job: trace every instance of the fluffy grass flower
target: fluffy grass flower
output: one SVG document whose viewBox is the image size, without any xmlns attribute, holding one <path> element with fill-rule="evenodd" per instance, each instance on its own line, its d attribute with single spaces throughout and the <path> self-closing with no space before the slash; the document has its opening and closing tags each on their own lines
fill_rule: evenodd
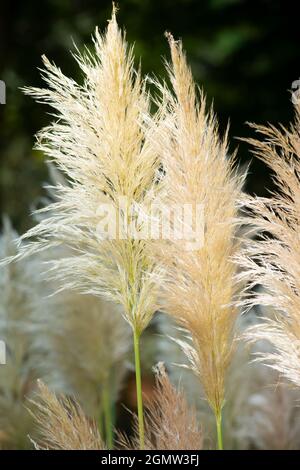
<svg viewBox="0 0 300 470">
<path fill-rule="evenodd" d="M 164 186 L 166 194 L 163 202 L 170 207 L 182 207 L 187 204 L 196 212 L 197 204 L 204 205 L 204 243 L 193 249 L 187 249 L 183 240 L 175 237 L 167 242 L 159 254 L 165 273 L 163 309 L 191 334 L 192 343 L 181 342 L 191 367 L 201 380 L 209 403 L 216 416 L 219 440 L 219 447 L 221 447 L 221 416 L 225 398 L 224 393 L 226 372 L 231 360 L 234 347 L 234 326 L 239 311 L 232 304 L 233 300 L 239 292 L 239 287 L 235 279 L 236 269 L 232 259 L 241 246 L 238 236 L 239 223 L 237 219 L 243 176 L 238 175 L 234 167 L 234 157 L 228 157 L 227 134 L 222 141 L 219 136 L 216 119 L 212 111 L 207 112 L 205 99 L 200 92 L 200 100 L 180 42 L 176 42 L 168 35 L 173 63 L 168 68 L 173 93 L 165 86 L 161 86 L 162 98 L 162 107 L 165 114 L 158 128 L 157 135 L 165 173 Z"/>
<path fill-rule="evenodd" d="M 83 74 L 84 80 L 81 85 L 65 76 L 60 69 L 44 58 L 44 78 L 50 88 L 45 89 L 29 88 L 24 91 L 54 108 L 56 120 L 40 132 L 37 145 L 64 174 L 68 182 L 68 186 L 58 184 L 55 191 L 58 200 L 42 210 L 47 216 L 25 234 L 23 238 L 32 240 L 23 255 L 63 245 L 71 249 L 71 256 L 52 260 L 53 277 L 66 289 L 74 288 L 89 294 L 102 296 L 121 305 L 124 317 L 133 329 L 136 364 L 136 371 L 141 442 L 143 447 L 143 419 L 139 349 L 139 339 L 156 309 L 156 285 L 152 279 L 157 267 L 149 257 L 146 240 L 138 236 L 143 228 L 143 221 L 132 221 L 132 209 L 137 205 L 147 211 L 159 187 L 157 183 L 159 162 L 153 146 L 153 129 L 148 126 L 149 98 L 139 71 L 134 70 L 132 49 L 128 47 L 123 33 L 119 30 L 114 11 L 105 34 L 101 35 L 97 29 L 94 38 L 95 52 L 76 53 L 75 57 Z M 134 238 L 128 227 L 138 233 Z"/>
<path fill-rule="evenodd" d="M 299 214 L 300 186 L 299 178 L 300 172 L 300 106 L 296 105 L 296 116 L 294 124 L 288 129 L 282 127 L 278 129 L 273 126 L 253 126 L 259 134 L 263 136 L 263 140 L 247 139 L 253 146 L 255 155 L 270 167 L 277 190 L 268 198 L 249 198 L 247 204 L 249 215 L 249 222 L 257 229 L 258 237 L 256 241 L 249 243 L 242 255 L 238 259 L 243 271 L 241 276 L 249 281 L 249 287 L 250 295 L 242 302 L 248 306 L 259 304 L 273 307 L 275 314 L 248 330 L 247 337 L 250 342 L 261 340 L 268 340 L 273 346 L 273 351 L 263 352 L 257 355 L 261 360 L 276 370 L 285 378 L 297 386 L 300 387 L 300 301 L 300 259 L 299 238 L 300 218 Z M 261 284 L 264 288 L 264 292 L 250 290 L 257 284 Z"/>
<path fill-rule="evenodd" d="M 96 424 L 87 419 L 86 416 L 76 401 L 70 399 L 62 396 L 58 396 L 49 390 L 43 382 L 38 381 L 38 390 L 35 397 L 32 401 L 35 407 L 33 415 L 37 423 L 39 432 L 38 442 L 34 446 L 39 450 L 104 450 L 105 448 Z"/>
<path fill-rule="evenodd" d="M 147 418 L 146 423 L 148 448 L 155 450 L 201 450 L 203 445 L 203 432 L 198 426 L 196 414 L 194 409 L 188 405 L 182 390 L 176 390 L 169 379 L 162 364 L 158 364 L 156 368 L 156 389 L 154 398 L 147 411 Z"/>
<path fill-rule="evenodd" d="M 199 428 L 195 411 L 193 407 L 189 407 L 182 390 L 177 390 L 171 383 L 162 363 L 159 363 L 155 369 L 156 385 L 154 396 L 149 404 L 147 408 L 145 419 L 145 445 L 148 450 L 201 450 L 203 447 L 203 430 Z M 122 447 L 134 449 L 138 448 L 138 436 L 131 441 L 126 438 L 121 436 L 120 443 Z"/>
</svg>

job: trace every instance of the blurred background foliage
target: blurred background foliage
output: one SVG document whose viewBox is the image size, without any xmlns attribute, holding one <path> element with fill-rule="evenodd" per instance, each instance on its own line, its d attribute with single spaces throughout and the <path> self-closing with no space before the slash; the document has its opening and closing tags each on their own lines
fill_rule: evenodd
<svg viewBox="0 0 300 470">
<path fill-rule="evenodd" d="M 164 76 L 163 57 L 168 57 L 168 49 L 164 34 L 167 29 L 177 38 L 182 38 L 196 79 L 208 96 L 209 102 L 213 102 L 223 131 L 230 119 L 231 150 L 238 146 L 240 162 L 247 162 L 251 157 L 248 146 L 235 140 L 235 136 L 246 137 L 253 133 L 244 123 L 251 120 L 258 123 L 277 122 L 288 123 L 293 114 L 289 91 L 293 81 L 298 79 L 300 74 L 298 16 L 295 10 L 295 2 L 269 0 L 119 0 L 119 24 L 126 27 L 128 40 L 134 42 L 137 60 L 141 59 L 143 72 Z M 79 48 L 91 43 L 90 36 L 97 24 L 103 30 L 111 12 L 111 0 L 53 0 L 13 2 L 2 0 L 0 20 L 0 79 L 5 81 L 7 89 L 6 104 L 0 106 L 0 212 L 8 214 L 19 231 L 24 231 L 31 223 L 30 212 L 33 202 L 43 195 L 42 185 L 48 178 L 43 156 L 32 149 L 34 142 L 34 134 L 51 120 L 50 111 L 23 95 L 19 88 L 26 85 L 40 86 L 42 82 L 37 67 L 41 66 L 41 55 L 45 54 L 62 68 L 63 72 L 79 80 L 78 69 L 69 52 L 74 49 L 73 40 Z M 270 188 L 270 178 L 262 164 L 256 162 L 252 164 L 247 190 L 261 195 L 266 193 L 266 187 Z"/>
</svg>

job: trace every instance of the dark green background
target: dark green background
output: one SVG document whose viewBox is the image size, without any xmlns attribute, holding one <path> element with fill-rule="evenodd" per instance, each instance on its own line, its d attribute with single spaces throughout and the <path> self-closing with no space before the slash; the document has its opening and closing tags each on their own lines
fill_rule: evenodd
<svg viewBox="0 0 300 470">
<path fill-rule="evenodd" d="M 213 100 L 223 130 L 229 118 L 231 122 L 231 149 L 239 144 L 239 157 L 242 163 L 251 159 L 248 146 L 235 141 L 234 136 L 250 136 L 253 132 L 245 125 L 246 121 L 282 123 L 287 124 L 293 115 L 290 93 L 292 82 L 300 77 L 299 20 L 295 2 L 272 0 L 249 1 L 238 0 L 119 0 L 119 24 L 126 27 L 128 39 L 135 42 L 136 57 L 141 58 L 144 73 L 164 74 L 162 56 L 168 56 L 168 48 L 163 34 L 166 30 L 183 39 L 196 80 L 206 91 L 209 101 Z M 42 85 L 37 67 L 41 65 L 40 56 L 44 53 L 61 67 L 65 73 L 78 79 L 78 70 L 69 53 L 73 39 L 79 47 L 90 42 L 90 36 L 97 24 L 103 30 L 111 11 L 111 1 L 81 0 L 53 0 L 17 2 L 2 0 L 0 14 L 0 79 L 5 81 L 7 86 L 7 105 L 0 105 L 0 212 L 9 214 L 17 228 L 22 231 L 31 224 L 29 215 L 32 204 L 42 195 L 41 184 L 47 180 L 47 173 L 42 154 L 32 150 L 35 133 L 50 120 L 46 107 L 35 103 L 28 97 L 23 96 L 18 87 L 26 85 Z M 258 194 L 263 194 L 270 185 L 270 179 L 263 164 L 252 163 L 247 189 Z"/>
</svg>

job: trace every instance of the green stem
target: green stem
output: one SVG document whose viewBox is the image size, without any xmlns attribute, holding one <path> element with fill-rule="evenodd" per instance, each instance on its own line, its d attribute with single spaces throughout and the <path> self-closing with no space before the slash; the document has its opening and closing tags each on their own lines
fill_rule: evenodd
<svg viewBox="0 0 300 470">
<path fill-rule="evenodd" d="M 222 413 L 221 411 L 215 415 L 216 419 L 217 434 L 218 450 L 223 450 L 223 446 L 222 427 Z"/>
<path fill-rule="evenodd" d="M 111 404 L 109 396 L 109 389 L 107 385 L 105 385 L 103 389 L 102 399 L 105 429 L 106 443 L 109 450 L 113 449 L 113 430 L 112 421 Z"/>
<path fill-rule="evenodd" d="M 140 360 L 139 341 L 139 337 L 138 333 L 134 330 L 134 348 L 135 362 L 136 384 L 137 399 L 138 419 L 139 433 L 140 449 L 143 450 L 144 448 L 144 427 L 143 406 L 142 393 L 141 370 Z"/>
</svg>

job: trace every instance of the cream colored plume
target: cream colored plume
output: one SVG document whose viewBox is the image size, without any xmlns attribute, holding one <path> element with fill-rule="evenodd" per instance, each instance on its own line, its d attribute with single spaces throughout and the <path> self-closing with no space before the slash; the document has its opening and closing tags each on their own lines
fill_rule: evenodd
<svg viewBox="0 0 300 470">
<path fill-rule="evenodd" d="M 26 92 L 42 102 L 51 105 L 55 110 L 57 119 L 38 135 L 37 148 L 44 152 L 49 158 L 65 175 L 69 185 L 57 184 L 55 191 L 58 200 L 41 210 L 48 215 L 22 237 L 31 240 L 31 244 L 24 255 L 64 244 L 72 250 L 70 257 L 52 261 L 53 276 L 62 282 L 63 288 L 76 288 L 84 292 L 102 296 L 122 305 L 125 318 L 137 334 L 141 333 L 147 325 L 156 309 L 156 289 L 152 278 L 156 268 L 148 256 L 146 240 L 127 236 L 126 227 L 132 222 L 131 211 L 134 206 L 142 207 L 146 213 L 158 189 L 158 159 L 153 147 L 153 131 L 149 124 L 149 98 L 139 71 L 134 70 L 132 49 L 127 46 L 124 35 L 118 28 L 114 11 L 106 32 L 103 36 L 96 30 L 94 40 L 95 52 L 76 53 L 75 57 L 83 74 L 84 80 L 82 86 L 65 76 L 60 69 L 44 58 L 44 77 L 49 89 L 27 88 Z M 143 221 L 136 221 L 135 226 L 136 232 L 142 231 Z M 107 217 L 107 227 L 100 225 Z"/>
<path fill-rule="evenodd" d="M 182 390 L 177 390 L 171 383 L 162 363 L 159 363 L 155 369 L 156 387 L 154 395 L 150 403 L 148 404 L 145 419 L 145 448 L 151 450 L 202 450 L 203 446 L 203 431 L 198 425 L 196 413 L 194 407 L 189 407 Z M 122 435 L 119 442 L 123 448 L 138 449 L 138 435 L 131 441 Z"/>
<path fill-rule="evenodd" d="M 77 402 L 63 396 L 58 396 L 49 390 L 45 384 L 39 381 L 38 391 L 34 400 L 32 400 L 35 407 L 33 415 L 38 426 L 39 435 L 35 444 L 36 450 L 104 450 L 105 448 L 96 424 L 88 420 Z"/>
<path fill-rule="evenodd" d="M 272 171 L 277 190 L 270 198 L 249 198 L 247 205 L 249 216 L 249 222 L 257 229 L 259 237 L 255 242 L 250 242 L 242 255 L 238 259 L 243 271 L 240 277 L 249 280 L 248 294 L 243 302 L 246 306 L 258 304 L 265 306 L 270 306 L 275 310 L 275 314 L 264 320 L 259 324 L 248 331 L 247 337 L 249 341 L 268 340 L 273 346 L 273 350 L 269 352 L 258 354 L 258 358 L 276 370 L 284 377 L 296 385 L 300 386 L 300 252 L 299 240 L 300 220 L 299 210 L 300 194 L 300 165 L 299 161 L 300 153 L 300 107 L 296 105 L 296 116 L 294 124 L 288 129 L 283 128 L 277 129 L 272 126 L 253 126 L 258 133 L 262 135 L 263 140 L 248 139 L 253 146 L 255 155 L 269 166 Z M 264 288 L 264 292 L 252 291 L 252 287 L 260 283 Z"/>
<path fill-rule="evenodd" d="M 161 86 L 164 117 L 158 127 L 157 135 L 165 173 L 164 185 L 165 195 L 164 203 L 168 206 L 182 207 L 189 203 L 195 212 L 198 203 L 204 208 L 204 242 L 192 249 L 183 240 L 173 239 L 166 242 L 158 256 L 165 270 L 163 308 L 191 335 L 191 342 L 185 341 L 181 343 L 190 362 L 190 366 L 199 377 L 202 383 L 209 403 L 216 415 L 220 416 L 225 400 L 225 378 L 234 348 L 234 328 L 238 310 L 231 304 L 241 289 L 235 279 L 236 271 L 232 258 L 240 250 L 240 241 L 238 235 L 240 224 L 237 220 L 242 185 L 244 177 L 237 174 L 234 168 L 234 157 L 228 157 L 227 134 L 222 141 L 219 135 L 216 119 L 212 112 L 206 110 L 205 99 L 201 93 L 198 100 L 198 91 L 195 85 L 180 42 L 176 42 L 169 34 L 172 62 L 168 69 L 173 91 L 169 91 L 166 86 Z"/>
</svg>

